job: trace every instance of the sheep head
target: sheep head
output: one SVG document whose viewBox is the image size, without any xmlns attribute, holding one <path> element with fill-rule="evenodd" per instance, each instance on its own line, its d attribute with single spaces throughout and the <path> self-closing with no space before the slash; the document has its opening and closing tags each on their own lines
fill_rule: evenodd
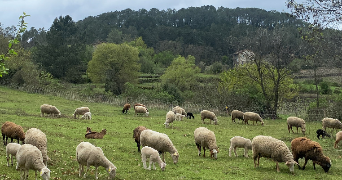
<svg viewBox="0 0 342 180">
<path fill-rule="evenodd" d="M 218 149 L 219 148 L 215 149 L 212 149 L 210 150 L 211 158 L 213 158 L 217 159 L 217 153 L 219 152 Z"/>
<path fill-rule="evenodd" d="M 171 153 L 172 160 L 173 158 L 173 163 L 176 164 L 178 162 L 179 154 L 180 153 L 176 152 L 172 154 Z"/>
<path fill-rule="evenodd" d="M 293 173 L 294 171 L 294 165 L 297 164 L 298 166 L 298 163 L 292 159 L 284 163 L 289 167 L 290 172 Z"/>
</svg>

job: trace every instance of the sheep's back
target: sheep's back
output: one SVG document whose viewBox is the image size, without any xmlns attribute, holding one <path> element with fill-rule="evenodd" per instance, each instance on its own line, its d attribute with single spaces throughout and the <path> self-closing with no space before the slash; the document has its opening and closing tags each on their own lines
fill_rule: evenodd
<svg viewBox="0 0 342 180">
<path fill-rule="evenodd" d="M 146 113 L 147 112 L 146 107 L 140 106 L 135 106 L 135 113 Z"/>
<path fill-rule="evenodd" d="M 16 155 L 16 159 L 19 167 L 27 169 L 32 169 L 33 167 L 33 163 L 41 162 L 39 163 L 43 164 L 43 159 L 41 151 L 35 146 L 34 146 L 30 144 L 23 144 L 19 149 Z"/>
<path fill-rule="evenodd" d="M 213 120 L 215 118 L 216 118 L 215 112 L 214 114 L 213 112 L 206 110 L 202 110 L 204 111 L 201 111 L 200 115 L 201 113 L 201 119 L 208 119 L 206 118 Z"/>
<path fill-rule="evenodd" d="M 320 154 L 322 154 L 322 148 L 319 143 L 311 140 L 305 137 L 299 137 L 297 138 L 296 138 L 291 141 L 291 145 L 292 153 L 301 154 L 305 154 L 305 153 L 310 151 L 313 150 L 317 153 Z"/>
<path fill-rule="evenodd" d="M 303 119 L 296 117 L 288 117 L 287 120 L 287 124 L 293 126 L 297 127 L 301 127 L 302 125 L 305 126 L 305 121 Z"/>
<path fill-rule="evenodd" d="M 242 119 L 244 114 L 244 113 L 238 110 L 233 110 L 231 113 L 232 119 L 239 118 L 237 119 Z"/>
<path fill-rule="evenodd" d="M 170 148 L 174 147 L 172 142 L 166 134 L 165 134 L 150 130 L 145 130 L 141 132 L 140 138 L 140 142 L 142 146 L 148 146 L 153 148 L 159 151 L 164 152 L 169 152 Z"/>
<path fill-rule="evenodd" d="M 262 121 L 262 119 L 259 114 L 252 112 L 245 112 L 243 116 L 244 120 L 258 121 Z"/>
</svg>

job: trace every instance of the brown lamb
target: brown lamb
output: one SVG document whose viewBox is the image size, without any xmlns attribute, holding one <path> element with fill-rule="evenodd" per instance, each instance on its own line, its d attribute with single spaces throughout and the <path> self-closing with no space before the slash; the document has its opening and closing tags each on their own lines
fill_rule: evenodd
<svg viewBox="0 0 342 180">
<path fill-rule="evenodd" d="M 19 144 L 19 140 L 23 142 L 24 142 L 25 138 L 25 134 L 23 128 L 21 126 L 9 121 L 7 121 L 2 125 L 1 130 L 1 132 L 3 137 L 3 141 L 4 145 L 7 145 L 7 141 L 9 137 L 11 140 L 12 143 L 13 141 L 13 139 L 17 139 L 17 140 Z"/>
<path fill-rule="evenodd" d="M 326 172 L 328 172 L 331 166 L 331 162 L 330 158 L 324 155 L 323 152 L 322 148 L 319 143 L 311 140 L 305 137 L 300 137 L 293 139 L 291 142 L 291 146 L 292 152 L 294 159 L 297 163 L 299 158 L 305 158 L 305 162 L 302 169 L 304 170 L 308 160 L 312 160 L 314 169 L 316 169 L 315 166 L 316 163 L 320 165 L 324 170 Z M 298 165 L 298 167 L 301 168 L 299 164 Z"/>
<path fill-rule="evenodd" d="M 126 103 L 123 107 L 122 113 L 128 114 L 127 113 L 128 111 L 131 107 L 132 106 L 128 103 Z"/>
<path fill-rule="evenodd" d="M 89 133 L 85 134 L 85 138 L 90 139 L 103 139 L 103 138 L 106 133 L 106 129 L 104 129 L 100 132 L 92 132 L 91 130 Z M 88 127 L 87 130 L 88 131 Z M 89 129 L 90 131 L 90 127 Z"/>
<path fill-rule="evenodd" d="M 140 152 L 140 145 L 141 147 L 140 142 L 140 135 L 142 131 L 147 129 L 147 128 L 143 126 L 139 126 L 133 130 L 133 139 L 134 137 L 136 144 L 137 142 L 138 152 Z"/>
</svg>

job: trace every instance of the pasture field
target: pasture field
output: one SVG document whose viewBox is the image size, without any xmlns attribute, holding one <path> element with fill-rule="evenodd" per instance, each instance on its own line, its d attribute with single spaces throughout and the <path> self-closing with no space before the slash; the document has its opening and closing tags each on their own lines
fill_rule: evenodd
<svg viewBox="0 0 342 180">
<path fill-rule="evenodd" d="M 259 168 L 254 167 L 251 149 L 248 158 L 243 157 L 243 149 L 238 149 L 238 157 L 228 157 L 231 137 L 238 135 L 251 139 L 258 135 L 269 135 L 282 140 L 290 147 L 290 142 L 293 138 L 302 136 L 301 133 L 288 133 L 286 122 L 287 115 L 282 115 L 282 119 L 274 120 L 265 119 L 265 126 L 257 125 L 243 125 L 239 119 L 234 124 L 229 116 L 218 116 L 219 125 L 208 124 L 209 120 L 203 125 L 200 119 L 199 112 L 193 112 L 196 118 L 173 122 L 173 128 L 165 128 L 163 124 L 168 109 L 157 109 L 149 108 L 150 113 L 149 117 L 141 116 L 135 116 L 132 109 L 126 114 L 121 114 L 122 106 L 115 106 L 108 104 L 92 103 L 77 101 L 71 101 L 58 97 L 26 93 L 6 88 L 0 86 L 0 123 L 2 124 L 6 121 L 11 121 L 22 126 L 25 131 L 33 127 L 41 129 L 47 135 L 48 143 L 48 156 L 52 159 L 48 163 L 48 167 L 51 171 L 51 179 L 84 179 L 78 177 L 78 164 L 75 157 L 76 146 L 84 140 L 102 148 L 107 158 L 114 163 L 117 168 L 117 174 L 115 179 L 216 179 L 306 179 L 339 179 L 342 175 L 342 147 L 334 150 L 335 131 L 331 138 L 320 140 L 316 138 L 316 130 L 321 128 L 321 122 L 307 122 L 307 137 L 319 142 L 322 146 L 325 154 L 331 158 L 332 166 L 328 173 L 324 173 L 323 169 L 318 165 L 313 169 L 312 161 L 309 161 L 305 170 L 299 170 L 296 166 L 294 175 L 290 174 L 289 170 L 284 163 L 279 163 L 280 173 L 276 172 L 275 167 L 276 163 L 269 159 L 261 158 Z M 150 129 L 167 134 L 170 138 L 180 154 L 178 164 L 173 164 L 169 153 L 166 154 L 166 170 L 161 172 L 160 168 L 150 171 L 143 169 L 140 155 L 137 151 L 136 143 L 133 139 L 133 129 L 141 124 Z M 194 130 L 202 125 L 215 132 L 219 150 L 218 159 L 214 160 L 209 157 L 198 156 L 193 134 Z M 20 179 L 19 173 L 14 167 L 6 167 L 5 146 L 1 142 L 0 155 L 0 179 Z M 62 118 L 40 117 L 40 105 L 45 103 L 55 105 L 62 113 Z M 88 106 L 92 113 L 92 120 L 73 119 L 72 114 L 76 107 Z M 84 137 L 87 127 L 91 127 L 93 131 L 100 131 L 106 127 L 107 133 L 103 139 L 85 139 Z M 99 167 L 99 179 L 107 179 L 108 175 L 103 167 Z M 95 168 L 91 167 L 86 179 L 95 179 Z M 29 179 L 34 179 L 34 172 L 30 169 Z M 303 165 L 305 160 L 301 159 L 299 164 Z"/>
</svg>

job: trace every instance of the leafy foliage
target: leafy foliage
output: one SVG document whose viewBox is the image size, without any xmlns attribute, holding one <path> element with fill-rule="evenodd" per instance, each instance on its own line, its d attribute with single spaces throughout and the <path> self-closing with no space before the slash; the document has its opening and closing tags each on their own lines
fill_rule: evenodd
<svg viewBox="0 0 342 180">
<path fill-rule="evenodd" d="M 92 82 L 97 83 L 106 83 L 106 90 L 118 95 L 124 91 L 124 84 L 128 82 L 132 83 L 136 83 L 139 73 L 140 68 L 139 59 L 139 53 L 138 49 L 127 44 L 121 44 L 104 43 L 97 45 L 92 58 L 88 65 L 87 73 Z"/>
</svg>

